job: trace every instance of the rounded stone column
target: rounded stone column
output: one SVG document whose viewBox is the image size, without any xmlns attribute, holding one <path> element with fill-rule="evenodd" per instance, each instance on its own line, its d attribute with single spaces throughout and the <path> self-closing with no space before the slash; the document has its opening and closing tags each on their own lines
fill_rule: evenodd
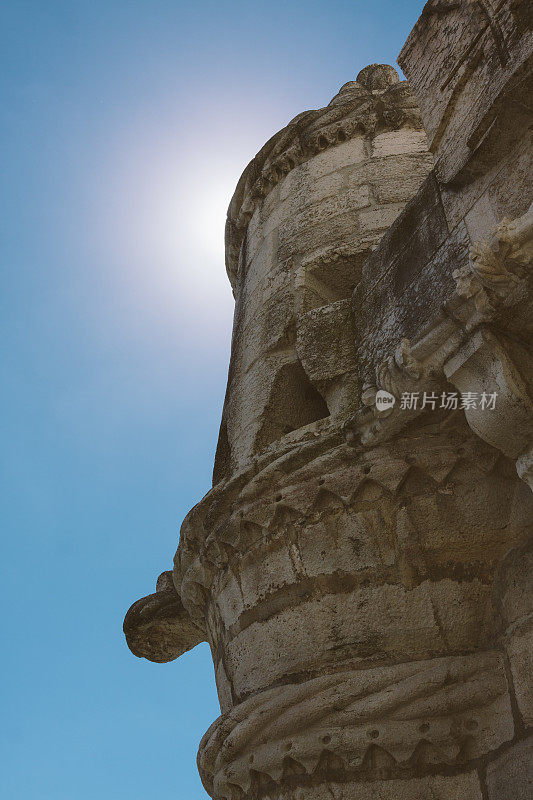
<svg viewBox="0 0 533 800">
<path fill-rule="evenodd" d="M 215 469 L 215 481 L 228 476 L 287 434 L 319 420 L 345 417 L 355 408 L 358 398 L 350 297 L 360 278 L 362 264 L 408 201 L 412 198 L 433 166 L 415 100 L 394 69 L 387 65 L 372 65 L 361 71 L 356 81 L 347 82 L 326 108 L 300 114 L 264 146 L 242 175 L 230 205 L 226 230 L 226 263 L 236 300 L 230 373 Z M 327 329 L 334 331 L 336 342 L 328 341 Z"/>
<path fill-rule="evenodd" d="M 229 208 L 226 237 L 228 273 L 237 299 L 229 375 L 212 489 L 184 520 L 172 578 L 165 572 L 157 593 L 135 604 L 126 619 L 127 638 L 135 653 L 160 661 L 172 659 L 204 638 L 211 645 L 221 712 L 199 745 L 198 765 L 205 788 L 215 800 L 427 800 L 483 800 L 475 764 L 512 737 L 514 721 L 504 654 L 496 643 L 491 597 L 495 569 L 505 552 L 523 541 L 531 508 L 530 493 L 503 456 L 475 436 L 461 414 L 429 413 L 385 440 L 365 444 L 347 437 L 345 421 L 359 411 L 364 386 L 358 359 L 358 322 L 352 301 L 364 262 L 433 168 L 415 99 L 391 66 L 371 65 L 345 85 L 326 108 L 301 114 L 265 145 L 243 174 Z"/>
</svg>

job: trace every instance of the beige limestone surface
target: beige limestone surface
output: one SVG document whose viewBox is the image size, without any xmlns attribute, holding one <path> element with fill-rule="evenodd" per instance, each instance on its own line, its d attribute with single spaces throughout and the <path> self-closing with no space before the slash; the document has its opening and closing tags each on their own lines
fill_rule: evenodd
<svg viewBox="0 0 533 800">
<path fill-rule="evenodd" d="M 236 300 L 230 369 L 211 491 L 186 515 L 172 570 L 159 577 L 156 592 L 132 605 L 123 627 L 132 652 L 155 661 L 169 661 L 204 640 L 210 643 L 222 713 L 200 743 L 198 766 L 205 789 L 216 800 L 523 800 L 531 793 L 532 658 L 533 396 L 532 305 L 533 211 L 531 205 L 531 114 L 524 100 L 531 91 L 531 15 L 525 1 L 455 2 L 429 0 L 399 57 L 412 88 L 389 65 L 371 65 L 341 89 L 326 108 L 300 114 L 262 148 L 243 173 L 229 208 L 226 232 L 226 263 Z M 385 392 L 395 402 L 381 412 L 375 402 Z"/>
</svg>

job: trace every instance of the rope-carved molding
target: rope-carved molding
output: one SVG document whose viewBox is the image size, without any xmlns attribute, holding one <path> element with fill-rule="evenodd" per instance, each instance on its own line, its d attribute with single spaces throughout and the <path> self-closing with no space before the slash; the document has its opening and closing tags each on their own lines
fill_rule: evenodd
<svg viewBox="0 0 533 800">
<path fill-rule="evenodd" d="M 216 720 L 204 736 L 199 748 L 198 763 L 201 778 L 209 794 L 219 800 L 232 798 L 236 787 L 245 793 L 252 791 L 258 772 L 268 781 L 280 784 L 289 776 L 299 775 L 302 779 L 328 768 L 343 771 L 372 772 L 375 757 L 384 756 L 388 768 L 433 768 L 437 765 L 449 766 L 476 758 L 512 736 L 512 723 L 502 658 L 496 651 L 463 656 L 453 656 L 365 670 L 340 671 L 288 686 L 266 690 L 244 701 Z"/>
<path fill-rule="evenodd" d="M 374 64 L 362 70 L 355 81 L 347 82 L 326 107 L 301 113 L 267 142 L 243 172 L 229 206 L 226 225 L 226 267 L 231 284 L 235 289 L 240 249 L 250 220 L 256 208 L 281 179 L 296 167 L 322 151 L 361 135 L 372 136 L 378 131 L 391 130 L 407 127 L 417 130 L 423 130 L 418 104 L 406 81 L 400 81 L 397 73 L 393 66 Z"/>
</svg>

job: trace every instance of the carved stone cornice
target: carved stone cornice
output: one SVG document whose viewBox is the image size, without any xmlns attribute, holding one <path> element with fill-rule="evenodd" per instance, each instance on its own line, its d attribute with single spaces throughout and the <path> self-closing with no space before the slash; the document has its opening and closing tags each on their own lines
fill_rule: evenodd
<svg viewBox="0 0 533 800">
<path fill-rule="evenodd" d="M 175 556 L 174 581 L 192 621 L 200 628 L 205 624 L 206 610 L 216 577 L 228 568 L 239 570 L 241 561 L 252 550 L 272 542 L 287 525 L 308 526 L 328 507 L 349 510 L 369 481 L 391 497 L 413 467 L 427 474 L 430 481 L 442 481 L 460 458 L 468 457 L 472 447 L 472 463 L 492 463 L 497 456 L 469 431 L 458 413 L 454 419 L 436 417 L 427 422 L 423 433 L 433 442 L 430 455 L 421 453 L 414 458 L 409 435 L 404 435 L 399 424 L 392 447 L 385 439 L 393 439 L 393 433 L 386 428 L 383 440 L 376 437 L 371 444 L 361 443 L 351 447 L 345 440 L 340 427 L 317 440 L 294 447 L 276 460 L 251 470 L 237 479 L 218 484 L 189 513 L 182 524 L 179 546 Z M 401 411 L 397 417 L 409 421 L 416 415 Z"/>
<path fill-rule="evenodd" d="M 214 575 L 234 557 L 240 557 L 253 543 L 257 536 L 268 536 L 276 526 L 276 516 L 286 508 L 280 492 L 289 474 L 296 473 L 291 480 L 298 487 L 298 470 L 303 470 L 302 485 L 304 489 L 313 473 L 318 481 L 327 462 L 332 469 L 354 455 L 347 447 L 340 425 L 327 426 L 320 432 L 312 432 L 300 442 L 288 442 L 276 454 L 266 453 L 249 464 L 231 479 L 220 482 L 191 510 L 182 523 L 179 545 L 174 558 L 174 584 L 178 586 L 184 604 L 192 620 L 200 627 L 204 624 L 206 604 Z M 308 511 L 309 501 L 304 508 L 300 506 L 297 513 Z M 317 485 L 310 504 L 322 487 Z"/>
<path fill-rule="evenodd" d="M 361 135 L 370 136 L 378 132 L 408 127 L 417 130 L 423 130 L 417 102 L 406 81 L 400 81 L 395 69 L 391 66 L 374 64 L 362 70 L 355 81 L 348 82 L 325 108 L 301 113 L 267 142 L 243 172 L 229 206 L 226 227 L 226 267 L 233 289 L 237 278 L 239 253 L 250 220 L 256 208 L 281 179 L 293 169 L 322 151 Z"/>
</svg>

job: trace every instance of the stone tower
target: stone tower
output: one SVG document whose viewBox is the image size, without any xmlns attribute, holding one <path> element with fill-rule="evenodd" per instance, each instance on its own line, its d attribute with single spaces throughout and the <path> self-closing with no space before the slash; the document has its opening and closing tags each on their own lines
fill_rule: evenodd
<svg viewBox="0 0 533 800">
<path fill-rule="evenodd" d="M 531 695 L 531 530 L 533 499 L 526 482 L 532 470 L 531 256 L 533 223 L 526 188 L 531 119 L 524 105 L 531 43 L 529 18 L 518 2 L 493 5 L 430 2 L 400 56 L 421 104 L 391 66 L 372 64 L 342 88 L 326 108 L 298 115 L 266 144 L 244 171 L 228 210 L 225 259 L 236 302 L 230 368 L 211 490 L 184 520 L 173 570 L 159 576 L 156 593 L 136 602 L 126 616 L 124 627 L 130 650 L 153 661 L 169 661 L 204 640 L 211 646 L 221 712 L 199 745 L 198 766 L 205 789 L 215 800 L 525 800 L 529 798 L 527 732 L 533 718 Z M 375 401 L 380 394 L 390 401 L 383 411 Z"/>
</svg>

